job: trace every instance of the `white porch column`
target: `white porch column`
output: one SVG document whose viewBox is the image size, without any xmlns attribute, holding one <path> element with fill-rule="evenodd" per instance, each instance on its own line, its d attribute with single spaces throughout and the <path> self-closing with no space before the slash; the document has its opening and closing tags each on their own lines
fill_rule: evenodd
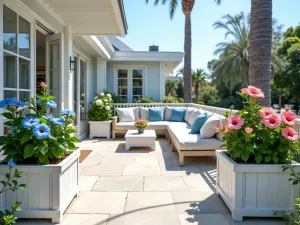
<svg viewBox="0 0 300 225">
<path fill-rule="evenodd" d="M 74 109 L 74 89 L 73 85 L 74 81 L 74 71 L 70 70 L 70 56 L 74 61 L 73 54 L 73 45 L 72 32 L 68 26 L 64 26 L 64 38 L 63 43 L 64 41 L 64 54 L 63 59 L 64 57 L 63 63 L 64 61 L 63 69 L 64 73 L 63 74 L 64 79 L 63 80 L 63 87 L 64 87 L 62 91 L 64 100 L 64 108 L 72 110 Z"/>
<path fill-rule="evenodd" d="M 160 100 L 165 97 L 165 66 L 164 62 L 160 62 Z"/>
<path fill-rule="evenodd" d="M 100 57 L 97 57 L 97 93 L 99 93 L 106 89 L 106 84 L 107 68 L 107 64 L 106 60 Z"/>
</svg>

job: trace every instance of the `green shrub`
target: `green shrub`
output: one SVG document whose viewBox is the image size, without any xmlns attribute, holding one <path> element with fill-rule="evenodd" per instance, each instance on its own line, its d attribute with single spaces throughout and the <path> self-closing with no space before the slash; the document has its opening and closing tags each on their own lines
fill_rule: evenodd
<svg viewBox="0 0 300 225">
<path fill-rule="evenodd" d="M 106 94 L 102 92 L 97 96 L 94 97 L 94 102 L 93 100 L 92 105 L 88 113 L 88 117 L 90 121 L 106 121 L 111 120 L 111 119 L 113 115 L 113 102 L 112 95 L 108 93 L 106 93 Z"/>
<path fill-rule="evenodd" d="M 181 98 L 179 98 L 172 96 L 167 96 L 162 99 L 162 103 L 182 103 L 185 101 Z"/>
<path fill-rule="evenodd" d="M 286 225 L 300 225 L 300 198 L 297 198 L 296 201 L 295 208 L 295 212 L 293 212 L 289 214 L 285 211 L 278 211 L 274 213 L 274 215 L 278 215 L 283 217 L 283 221 L 284 220 Z"/>
<path fill-rule="evenodd" d="M 145 97 L 143 98 L 138 98 L 134 99 L 134 103 L 155 103 L 155 101 L 151 98 Z"/>
</svg>

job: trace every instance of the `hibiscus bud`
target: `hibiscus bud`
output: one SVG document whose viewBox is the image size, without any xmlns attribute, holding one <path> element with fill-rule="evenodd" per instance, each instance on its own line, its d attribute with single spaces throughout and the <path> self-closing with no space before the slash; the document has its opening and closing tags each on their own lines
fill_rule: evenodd
<svg viewBox="0 0 300 225">
<path fill-rule="evenodd" d="M 41 82 L 40 85 L 42 87 L 46 86 L 46 83 L 45 82 Z"/>
<path fill-rule="evenodd" d="M 230 108 L 230 110 L 233 110 L 234 109 L 234 105 L 231 105 Z"/>
<path fill-rule="evenodd" d="M 253 132 L 253 128 L 247 127 L 245 128 L 245 132 L 249 134 Z"/>
</svg>

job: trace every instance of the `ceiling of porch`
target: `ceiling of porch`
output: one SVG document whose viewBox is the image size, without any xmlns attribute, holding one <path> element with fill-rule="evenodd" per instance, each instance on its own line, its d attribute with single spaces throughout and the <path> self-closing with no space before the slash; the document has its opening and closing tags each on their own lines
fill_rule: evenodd
<svg viewBox="0 0 300 225">
<path fill-rule="evenodd" d="M 65 25 L 70 26 L 73 34 L 78 35 L 117 35 L 124 36 L 127 31 L 127 27 L 125 14 L 123 4 L 123 0 L 39 0 L 39 2 L 45 6 L 51 13 L 55 15 L 57 19 Z"/>
</svg>

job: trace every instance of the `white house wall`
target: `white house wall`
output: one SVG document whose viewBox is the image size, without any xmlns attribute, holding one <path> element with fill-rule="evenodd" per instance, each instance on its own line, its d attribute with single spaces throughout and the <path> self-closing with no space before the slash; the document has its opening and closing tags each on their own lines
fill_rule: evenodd
<svg viewBox="0 0 300 225">
<path fill-rule="evenodd" d="M 146 85 L 146 92 L 144 96 L 145 97 L 153 98 L 155 100 L 160 100 L 161 98 L 160 83 L 161 81 L 160 76 L 160 62 L 148 62 L 132 61 L 128 62 L 124 61 L 110 61 L 112 62 L 107 62 L 107 74 L 106 83 L 107 91 L 113 93 L 114 87 L 113 88 L 114 83 L 113 79 L 114 75 L 114 67 L 117 66 L 123 66 L 121 65 L 128 66 L 133 65 L 137 66 L 139 65 L 146 66 L 146 74 L 147 74 L 145 83 Z"/>
</svg>

